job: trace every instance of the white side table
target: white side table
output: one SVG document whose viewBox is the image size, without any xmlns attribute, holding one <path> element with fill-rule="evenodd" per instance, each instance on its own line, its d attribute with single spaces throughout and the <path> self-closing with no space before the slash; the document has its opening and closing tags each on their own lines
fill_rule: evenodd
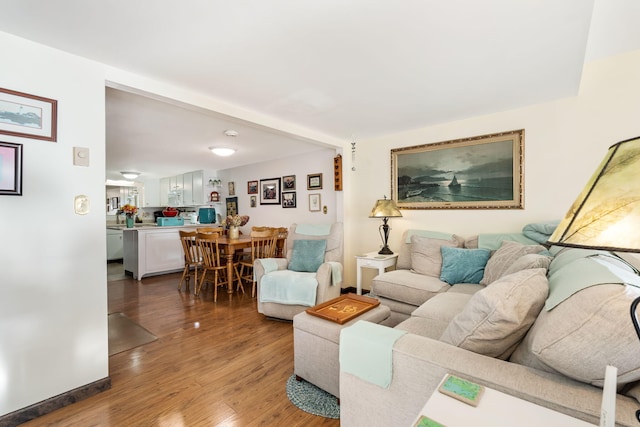
<svg viewBox="0 0 640 427">
<path fill-rule="evenodd" d="M 357 295 L 362 295 L 362 279 L 361 268 L 371 268 L 378 269 L 379 274 L 384 273 L 387 267 L 395 267 L 398 255 L 399 254 L 381 255 L 376 252 L 372 252 L 356 256 L 357 262 Z"/>
<path fill-rule="evenodd" d="M 413 426 L 417 422 L 420 416 L 424 415 L 448 427 L 464 427 L 468 426 L 493 427 L 509 427 L 513 426 L 524 427 L 594 427 L 594 425 L 558 412 L 486 387 L 477 407 L 476 408 L 441 393 L 436 389 L 415 420 Z"/>
</svg>

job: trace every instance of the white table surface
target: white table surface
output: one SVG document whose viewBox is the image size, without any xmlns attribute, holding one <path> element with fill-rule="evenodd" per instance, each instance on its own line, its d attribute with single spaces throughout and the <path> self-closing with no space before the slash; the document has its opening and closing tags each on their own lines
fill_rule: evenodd
<svg viewBox="0 0 640 427">
<path fill-rule="evenodd" d="M 595 425 L 586 422 L 495 390 L 485 387 L 484 393 L 480 399 L 478 406 L 474 407 L 443 394 L 435 390 L 413 423 L 418 421 L 420 415 L 424 415 L 448 427 L 468 427 L 472 426 L 501 427 L 591 427 Z"/>
</svg>

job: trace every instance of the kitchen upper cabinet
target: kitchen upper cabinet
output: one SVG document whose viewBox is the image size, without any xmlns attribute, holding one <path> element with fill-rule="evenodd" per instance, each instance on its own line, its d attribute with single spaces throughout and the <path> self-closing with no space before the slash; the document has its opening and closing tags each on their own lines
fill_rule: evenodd
<svg viewBox="0 0 640 427">
<path fill-rule="evenodd" d="M 157 207 L 162 206 L 160 199 L 160 181 L 156 179 L 157 180 L 151 180 L 145 181 L 144 186 L 144 207 Z"/>
<path fill-rule="evenodd" d="M 167 206 L 178 207 L 189 206 L 196 206 L 206 204 L 206 200 L 204 192 L 204 171 L 201 170 L 170 177 L 160 179 L 160 206 Z"/>
<path fill-rule="evenodd" d="M 204 172 L 202 171 L 196 171 L 183 174 L 183 184 L 184 188 L 183 193 L 183 201 L 185 206 L 195 206 L 205 204 L 204 197 Z"/>
<path fill-rule="evenodd" d="M 165 178 L 161 178 L 160 181 L 160 192 L 159 199 L 160 197 L 160 202 L 159 206 L 168 206 L 169 204 L 169 193 L 171 184 L 170 179 L 169 177 Z"/>
</svg>

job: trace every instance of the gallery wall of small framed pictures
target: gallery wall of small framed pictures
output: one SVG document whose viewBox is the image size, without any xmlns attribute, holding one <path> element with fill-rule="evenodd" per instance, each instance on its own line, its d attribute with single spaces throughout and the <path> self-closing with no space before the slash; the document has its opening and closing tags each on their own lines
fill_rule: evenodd
<svg viewBox="0 0 640 427">
<path fill-rule="evenodd" d="M 280 177 L 247 181 L 247 193 L 249 196 L 249 204 L 251 208 L 255 208 L 258 204 L 263 205 L 279 205 L 283 208 L 297 208 L 296 175 L 285 175 Z M 307 190 L 321 190 L 323 187 L 323 173 L 307 174 Z M 308 207 L 310 212 L 322 212 L 321 197 L 321 193 L 308 194 Z M 231 196 L 232 189 L 230 186 L 229 191 Z"/>
</svg>

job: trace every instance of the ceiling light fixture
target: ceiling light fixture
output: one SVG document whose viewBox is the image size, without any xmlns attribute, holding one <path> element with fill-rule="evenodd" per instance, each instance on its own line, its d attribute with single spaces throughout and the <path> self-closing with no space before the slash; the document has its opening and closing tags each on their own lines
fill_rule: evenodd
<svg viewBox="0 0 640 427">
<path fill-rule="evenodd" d="M 225 135 L 230 137 L 234 137 L 238 136 L 239 133 L 235 130 L 229 129 L 231 130 L 225 130 L 224 133 Z"/>
<path fill-rule="evenodd" d="M 124 171 L 120 172 L 124 178 L 131 180 L 136 179 L 140 174 L 141 173 L 130 171 Z"/>
<path fill-rule="evenodd" d="M 236 150 L 231 148 L 221 147 L 209 147 L 210 150 L 216 155 L 225 157 L 234 154 Z"/>
</svg>

